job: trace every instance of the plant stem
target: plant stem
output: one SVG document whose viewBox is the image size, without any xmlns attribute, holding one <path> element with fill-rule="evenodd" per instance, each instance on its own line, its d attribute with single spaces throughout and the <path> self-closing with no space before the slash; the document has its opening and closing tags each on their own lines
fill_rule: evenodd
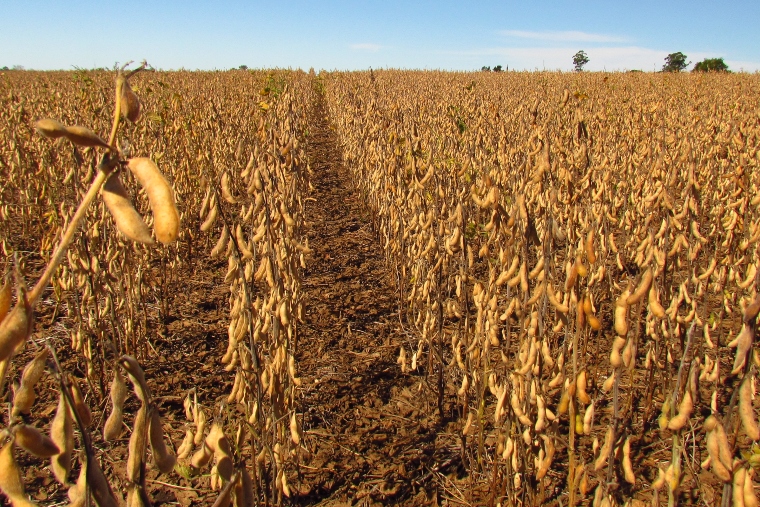
<svg viewBox="0 0 760 507">
<path fill-rule="evenodd" d="M 42 292 L 47 286 L 50 280 L 65 256 L 67 250 L 73 239 L 76 232 L 84 218 L 90 205 L 111 173 L 119 158 L 111 158 L 105 154 L 99 166 L 98 174 L 84 197 L 62 237 L 60 242 L 47 265 L 45 270 L 32 290 L 28 293 L 27 300 L 30 308 L 34 308 Z"/>
</svg>

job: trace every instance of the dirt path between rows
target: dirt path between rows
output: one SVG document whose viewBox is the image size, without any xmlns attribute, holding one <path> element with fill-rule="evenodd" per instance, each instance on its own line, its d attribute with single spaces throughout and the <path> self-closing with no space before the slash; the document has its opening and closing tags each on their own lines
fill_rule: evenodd
<svg viewBox="0 0 760 507">
<path fill-rule="evenodd" d="M 465 498 L 455 485 L 462 476 L 457 435 L 440 426 L 433 412 L 435 403 L 422 373 L 402 374 L 396 361 L 402 341 L 409 338 L 400 324 L 395 282 L 386 265 L 366 207 L 352 185 L 348 171 L 343 167 L 337 140 L 321 100 L 314 107 L 307 150 L 312 170 L 311 183 L 314 187 L 306 204 L 307 235 L 314 253 L 304 273 L 305 317 L 299 331 L 297 361 L 303 384 L 299 406 L 303 422 L 305 450 L 296 476 L 289 479 L 294 493 L 284 505 L 411 505 L 435 505 L 444 498 Z M 186 425 L 182 403 L 184 393 L 193 388 L 204 406 L 213 406 L 230 391 L 232 378 L 219 372 L 218 358 L 227 346 L 227 286 L 221 282 L 227 263 L 200 256 L 181 266 L 181 271 L 170 283 L 168 320 L 150 324 L 162 330 L 151 337 L 141 360 L 156 403 L 176 446 L 183 438 Z M 209 490 L 207 482 L 188 481 L 174 474 L 169 478 L 148 467 L 147 487 L 155 505 L 211 505 L 219 493 Z M 81 358 L 70 350 L 68 332 L 75 324 L 62 311 L 53 319 L 54 300 L 46 292 L 38 314 L 37 341 L 49 339 L 59 352 L 65 369 L 81 379 L 85 377 Z M 66 492 L 48 473 L 46 460 L 18 453 L 28 491 L 37 502 L 65 504 Z M 107 476 L 117 478 L 116 484 L 126 484 L 125 467 L 129 432 L 111 444 L 103 444 L 99 431 L 93 431 L 94 441 Z M 55 382 L 49 374 L 40 381 L 38 407 L 47 407 L 37 422 L 46 429 L 57 405 Z M 99 404 L 91 402 L 98 429 L 108 406 L 105 399 Z M 16 375 L 36 351 L 32 346 L 16 359 Z M 138 403 L 132 396 L 126 404 L 126 423 L 130 426 Z"/>
<path fill-rule="evenodd" d="M 420 388 L 421 378 L 402 374 L 396 362 L 403 335 L 399 320 L 395 285 L 386 265 L 366 207 L 352 186 L 348 172 L 343 166 L 336 136 L 330 127 L 321 95 L 310 123 L 311 134 L 307 151 L 311 165 L 313 191 L 306 206 L 309 242 L 315 253 L 304 275 L 304 289 L 307 309 L 299 340 L 298 365 L 304 382 L 302 408 L 304 414 L 305 444 L 310 453 L 301 472 L 300 497 L 297 502 L 302 505 L 431 505 L 436 495 L 430 479 L 444 459 L 456 451 L 443 445 L 432 418 L 428 418 Z"/>
</svg>

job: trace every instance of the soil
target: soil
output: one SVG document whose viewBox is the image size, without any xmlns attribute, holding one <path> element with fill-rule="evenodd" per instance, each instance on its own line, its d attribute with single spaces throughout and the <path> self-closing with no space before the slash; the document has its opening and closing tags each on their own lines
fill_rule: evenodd
<svg viewBox="0 0 760 507">
<path fill-rule="evenodd" d="M 352 184 L 348 171 L 343 167 L 336 138 L 321 101 L 315 104 L 307 152 L 312 170 L 312 189 L 306 207 L 307 235 L 314 251 L 303 278 L 306 315 L 299 331 L 297 365 L 303 383 L 299 410 L 303 418 L 305 452 L 296 478 L 289 480 L 294 494 L 286 503 L 297 505 L 438 505 L 448 498 L 466 503 L 459 437 L 452 423 L 438 417 L 424 374 L 403 374 L 396 361 L 401 343 L 409 338 L 401 325 L 394 275 L 388 268 L 367 209 Z M 142 363 L 165 424 L 173 428 L 171 438 L 176 448 L 184 437 L 182 396 L 193 387 L 208 408 L 230 391 L 232 376 L 219 374 L 219 360 L 227 347 L 228 295 L 223 279 L 227 264 L 196 256 L 181 268 L 171 285 L 169 315 L 165 323 L 151 322 L 151 328 L 163 330 L 149 339 Z M 50 294 L 45 294 L 38 309 L 33 344 L 15 359 L 9 378 L 13 381 L 44 340 L 51 340 L 65 369 L 81 379 L 85 377 L 81 359 L 71 353 L 65 319 L 57 312 Z M 160 475 L 149 467 L 147 481 L 148 493 L 156 505 L 210 505 L 219 494 L 208 489 L 208 480 L 186 480 L 175 474 Z M 41 505 L 67 504 L 66 491 L 52 477 L 47 462 L 17 451 L 18 460 L 24 473 L 27 493 Z M 111 483 L 124 483 L 128 433 L 109 445 L 93 430 L 93 442 L 107 476 L 119 478 Z M 58 403 L 53 378 L 47 374 L 37 387 L 39 411 L 29 420 L 46 429 Z M 107 386 L 89 386 L 95 393 L 105 387 L 103 402 L 97 407 L 97 396 L 89 396 L 95 428 L 101 428 L 107 409 Z M 131 395 L 126 407 L 125 423 L 130 426 L 138 405 Z M 27 268 L 31 281 L 40 264 L 31 259 Z M 79 471 L 76 465 L 71 477 L 75 479 Z"/>
<path fill-rule="evenodd" d="M 315 129 L 307 153 L 311 161 L 314 190 L 306 207 L 307 220 L 311 222 L 309 241 L 314 249 L 314 257 L 305 273 L 304 287 L 308 309 L 299 342 L 298 364 L 304 381 L 303 402 L 306 445 L 313 455 L 302 472 L 301 497 L 295 502 L 302 505 L 375 504 L 430 505 L 436 493 L 430 476 L 455 470 L 459 461 L 453 436 L 442 432 L 429 404 L 420 394 L 425 379 L 403 374 L 396 361 L 404 334 L 401 326 L 394 279 L 387 266 L 365 205 L 353 187 L 347 171 L 342 165 L 336 138 L 328 123 L 323 105 L 318 102 L 311 123 Z"/>
</svg>

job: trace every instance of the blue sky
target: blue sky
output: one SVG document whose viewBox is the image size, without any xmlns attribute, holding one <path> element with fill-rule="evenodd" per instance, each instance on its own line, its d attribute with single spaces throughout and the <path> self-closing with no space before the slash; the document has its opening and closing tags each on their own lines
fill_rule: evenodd
<svg viewBox="0 0 760 507">
<path fill-rule="evenodd" d="M 572 55 L 582 48 L 589 56 L 588 70 L 659 70 L 667 53 L 682 51 L 693 63 L 708 57 L 723 57 L 732 70 L 760 71 L 760 0 L 736 0 L 731 2 L 685 1 L 519 1 L 349 1 L 333 0 L 311 1 L 166 1 L 0 0 L 3 27 L 0 31 L 0 66 L 20 65 L 30 69 L 58 69 L 110 67 L 116 62 L 147 59 L 154 67 L 164 69 L 226 69 L 244 64 L 252 68 L 277 67 L 328 69 L 406 68 L 423 69 L 472 70 L 500 64 L 511 69 L 572 69 Z"/>
</svg>

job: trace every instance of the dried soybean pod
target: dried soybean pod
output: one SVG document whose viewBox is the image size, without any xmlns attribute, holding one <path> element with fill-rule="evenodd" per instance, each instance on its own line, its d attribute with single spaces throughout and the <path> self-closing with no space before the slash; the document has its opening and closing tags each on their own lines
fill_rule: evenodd
<svg viewBox="0 0 760 507">
<path fill-rule="evenodd" d="M 237 204 L 237 199 L 233 198 L 232 192 L 230 188 L 229 173 L 225 171 L 221 178 L 220 184 L 222 195 L 225 200 L 226 201 L 231 204 Z"/>
<path fill-rule="evenodd" d="M 49 351 L 47 348 L 43 348 L 25 367 L 22 374 L 20 386 L 13 399 L 13 404 L 12 415 L 16 416 L 22 413 L 29 414 L 31 408 L 36 398 L 36 394 L 34 388 L 44 372 Z"/>
<path fill-rule="evenodd" d="M 684 427 L 690 416 L 693 409 L 693 399 L 690 391 L 688 387 L 684 394 L 684 396 L 679 406 L 677 415 L 668 422 L 668 429 L 674 431 L 678 431 Z"/>
<path fill-rule="evenodd" d="M 179 233 L 180 220 L 174 197 L 172 187 L 152 160 L 148 158 L 141 157 L 128 160 L 128 167 L 132 172 L 146 191 L 154 217 L 154 229 L 157 239 L 164 244 L 168 244 L 176 240 Z"/>
<path fill-rule="evenodd" d="M 231 458 L 231 452 L 229 442 L 220 425 L 214 423 L 205 441 L 206 445 L 214 452 L 216 463 L 217 472 L 225 481 L 229 481 L 232 475 L 233 469 L 233 464 Z"/>
<path fill-rule="evenodd" d="M 653 315 L 661 319 L 665 317 L 665 310 L 661 304 L 660 304 L 655 286 L 652 283 L 649 293 L 649 308 Z"/>
<path fill-rule="evenodd" d="M 144 463 L 147 441 L 147 426 L 148 422 L 146 404 L 143 402 L 135 417 L 132 433 L 130 437 L 128 448 L 127 473 L 128 479 L 134 483 L 139 481 L 141 469 Z"/>
<path fill-rule="evenodd" d="M 127 390 L 124 378 L 123 378 L 118 367 L 114 369 L 114 378 L 111 385 L 110 394 L 112 405 L 112 410 L 104 426 L 104 441 L 110 441 L 116 439 L 121 435 L 123 424 L 123 409 L 127 394 Z"/>
<path fill-rule="evenodd" d="M 154 463 L 159 470 L 163 473 L 168 473 L 172 471 L 176 462 L 176 456 L 167 449 L 163 437 L 163 430 L 160 415 L 154 407 L 151 414 L 149 432 L 150 444 L 152 451 Z"/>
<path fill-rule="evenodd" d="M 215 246 L 210 253 L 211 257 L 216 258 L 220 256 L 227 248 L 230 237 L 228 228 L 225 223 L 222 232 Z"/>
<path fill-rule="evenodd" d="M 740 467 L 733 473 L 733 481 L 732 496 L 733 498 L 732 507 L 744 507 L 744 484 L 746 477 L 746 468 Z"/>
<path fill-rule="evenodd" d="M 51 467 L 55 476 L 59 483 L 63 484 L 67 484 L 67 479 L 71 466 L 71 455 L 74 443 L 72 416 L 64 395 L 60 392 L 59 397 L 59 402 L 55 416 L 51 424 L 51 430 L 50 434 L 51 438 L 61 452 L 51 458 Z"/>
<path fill-rule="evenodd" d="M 729 444 L 727 435 L 724 427 L 722 424 L 718 424 L 714 430 L 718 440 L 719 458 L 726 468 L 727 470 L 731 471 L 733 466 L 733 451 Z"/>
<path fill-rule="evenodd" d="M 218 215 L 218 209 L 216 205 L 213 205 L 210 210 L 203 223 L 201 224 L 200 229 L 202 232 L 206 232 L 211 229 Z"/>
<path fill-rule="evenodd" d="M 24 343 L 29 334 L 30 328 L 31 310 L 28 306 L 26 296 L 26 287 L 22 282 L 17 287 L 17 303 L 7 316 L 0 324 L 0 361 L 3 361 L 11 357 L 19 346 Z"/>
<path fill-rule="evenodd" d="M 201 448 L 192 456 L 191 461 L 191 466 L 197 470 L 202 468 L 206 466 L 209 462 L 213 456 L 213 452 L 203 441 Z"/>
<path fill-rule="evenodd" d="M 63 135 L 73 143 L 80 146 L 87 147 L 97 147 L 110 148 L 110 146 L 101 138 L 91 130 L 85 127 L 79 126 L 71 126 L 65 128 L 65 132 Z"/>
<path fill-rule="evenodd" d="M 745 309 L 743 315 L 743 319 L 745 323 L 748 323 L 755 320 L 760 312 L 760 293 L 755 298 Z"/>
<path fill-rule="evenodd" d="M 193 443 L 196 445 L 200 445 L 204 438 L 204 432 L 207 420 L 207 418 L 204 411 L 199 408 L 197 417 L 196 418 L 196 431 Z"/>
<path fill-rule="evenodd" d="M 728 459 L 730 468 L 730 450 L 728 450 L 728 444 L 727 440 L 723 441 L 720 430 L 722 426 L 714 416 L 709 416 L 705 421 L 703 427 L 707 431 L 706 442 L 706 447 L 708 452 L 713 473 L 724 482 L 731 481 L 731 474 L 729 469 L 723 462 Z M 725 437 L 725 431 L 722 431 L 722 437 Z"/>
<path fill-rule="evenodd" d="M 635 476 L 632 467 L 630 456 L 630 437 L 631 436 L 627 437 L 623 446 L 622 466 L 624 473 L 624 479 L 630 484 L 635 485 Z"/>
<path fill-rule="evenodd" d="M 74 407 L 77 412 L 82 423 L 85 427 L 89 427 L 92 423 L 92 414 L 88 404 L 87 404 L 81 391 L 78 382 L 72 377 L 70 377 L 71 392 L 74 403 Z"/>
<path fill-rule="evenodd" d="M 651 287 L 652 282 L 653 278 L 653 273 L 650 267 L 644 274 L 639 284 L 632 294 L 627 298 L 627 304 L 630 305 L 637 303 L 642 300 L 645 295 L 647 295 Z"/>
<path fill-rule="evenodd" d="M 739 392 L 739 403 L 738 408 L 741 420 L 742 426 L 751 440 L 755 441 L 760 440 L 760 428 L 755 418 L 752 400 L 752 380 L 751 376 L 746 376 L 743 380 Z"/>
<path fill-rule="evenodd" d="M 613 368 L 618 368 L 623 363 L 621 353 L 621 349 L 625 346 L 627 342 L 625 338 L 618 336 L 613 340 L 612 349 L 610 355 L 610 363 Z"/>
<path fill-rule="evenodd" d="M 46 138 L 55 139 L 65 136 L 67 131 L 65 126 L 56 120 L 50 119 L 41 119 L 35 122 L 34 128 L 38 133 Z"/>
<path fill-rule="evenodd" d="M 614 436 L 614 431 L 612 426 L 608 426 L 604 442 L 600 450 L 599 456 L 597 458 L 594 465 L 594 470 L 599 471 L 603 467 L 607 460 L 611 452 L 613 443 L 612 440 Z"/>
<path fill-rule="evenodd" d="M 118 362 L 127 372 L 132 380 L 135 392 L 139 399 L 145 403 L 150 402 L 149 393 L 145 378 L 144 372 L 137 360 L 133 356 L 125 355 L 119 358 Z"/>
<path fill-rule="evenodd" d="M 122 498 L 117 498 L 110 486 L 97 460 L 93 457 L 88 457 L 86 470 L 87 478 L 87 484 L 89 487 L 93 498 L 98 507 L 119 507 L 124 503 Z"/>
<path fill-rule="evenodd" d="M 579 402 L 584 404 L 588 404 L 592 401 L 586 391 L 587 375 L 586 370 L 582 370 L 578 375 L 576 382 L 576 396 Z"/>
<path fill-rule="evenodd" d="M 745 507 L 757 507 L 759 503 L 754 491 L 753 481 L 752 480 L 751 469 L 749 469 L 746 474 L 743 489 L 743 498 Z"/>
<path fill-rule="evenodd" d="M 22 423 L 14 427 L 15 440 L 17 444 L 33 455 L 42 458 L 48 458 L 60 453 L 58 446 L 47 436 L 43 434 L 36 428 Z"/>
<path fill-rule="evenodd" d="M 753 334 L 751 328 L 746 323 L 742 325 L 742 329 L 735 339 L 728 343 L 728 347 L 737 348 L 733 368 L 731 374 L 734 375 L 738 374 L 744 367 L 746 363 L 747 355 L 752 346 L 753 338 Z"/>
<path fill-rule="evenodd" d="M 75 484 L 69 487 L 67 494 L 70 502 L 69 507 L 84 507 L 86 504 L 88 499 L 87 482 L 87 460 L 85 452 L 81 450 L 79 459 L 81 466 L 78 478 Z"/>
<path fill-rule="evenodd" d="M 593 401 L 586 409 L 583 419 L 583 434 L 590 435 L 592 430 L 595 409 Z"/>
<path fill-rule="evenodd" d="M 619 336 L 626 337 L 628 330 L 627 316 L 628 306 L 628 298 L 630 294 L 630 290 L 626 289 L 615 303 L 614 318 L 614 329 Z"/>
<path fill-rule="evenodd" d="M 23 497 L 25 494 L 21 471 L 15 459 L 14 450 L 15 444 L 12 438 L 0 450 L 0 490 L 12 500 L 17 497 Z"/>
<path fill-rule="evenodd" d="M 587 259 L 591 265 L 596 261 L 596 257 L 594 245 L 594 232 L 596 232 L 592 229 L 588 232 L 585 244 L 585 248 Z"/>
<path fill-rule="evenodd" d="M 301 440 L 300 436 L 300 432 L 295 411 L 291 415 L 290 424 L 289 426 L 292 440 L 295 445 L 299 445 Z"/>
<path fill-rule="evenodd" d="M 177 449 L 177 459 L 183 460 L 187 458 L 190 454 L 193 448 L 193 440 L 194 434 L 191 430 L 187 429 L 185 437 L 181 445 Z"/>
<path fill-rule="evenodd" d="M 134 123 L 138 121 L 141 111 L 141 104 L 137 96 L 132 89 L 128 81 L 123 76 L 119 76 L 117 79 L 117 89 L 120 81 L 121 81 L 120 106 L 122 116 Z"/>
<path fill-rule="evenodd" d="M 126 190 L 123 186 L 118 174 L 112 174 L 102 188 L 102 198 L 113 218 L 118 230 L 129 239 L 141 243 L 149 245 L 154 244 L 150 231 L 140 215 L 133 206 L 128 194 Z"/>
</svg>

